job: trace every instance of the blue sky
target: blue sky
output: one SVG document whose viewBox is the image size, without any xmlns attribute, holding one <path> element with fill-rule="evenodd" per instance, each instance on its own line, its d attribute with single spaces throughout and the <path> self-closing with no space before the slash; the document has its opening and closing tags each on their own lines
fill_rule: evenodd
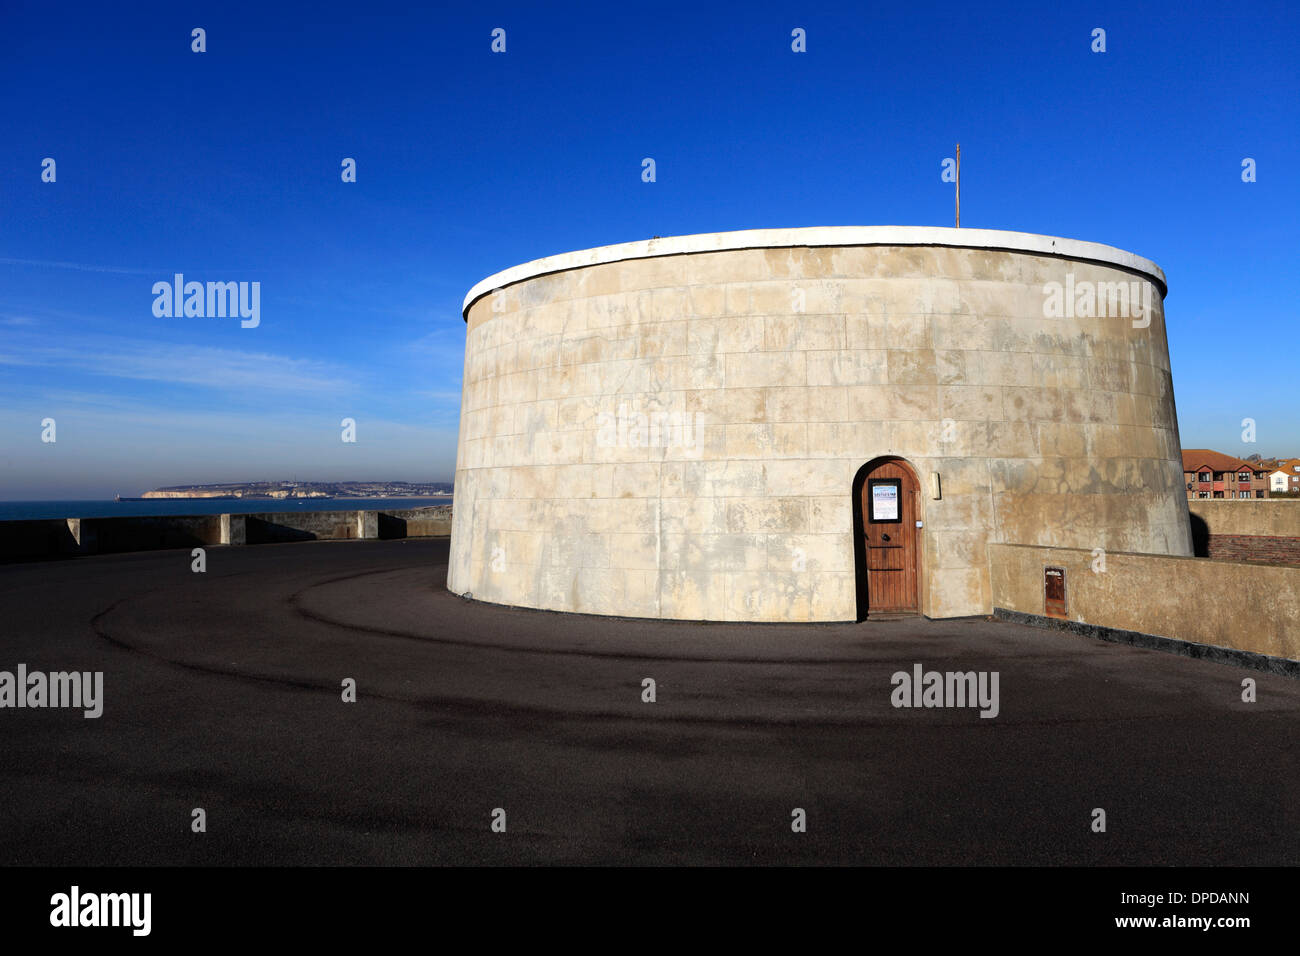
<svg viewBox="0 0 1300 956">
<path fill-rule="evenodd" d="M 492 272 L 544 255 L 661 235 L 786 226 L 952 223 L 952 185 L 940 182 L 940 164 L 962 142 L 962 224 L 1107 242 L 1157 261 L 1171 282 L 1166 306 L 1182 443 L 1226 452 L 1300 455 L 1297 178 L 1289 165 L 1300 149 L 1300 13 L 1289 3 L 1054 4 L 555 4 L 397 5 L 222 3 L 8 4 L 0 12 L 0 498 L 102 497 L 172 483 L 283 478 L 450 480 L 454 466 L 464 335 L 460 306 L 466 290 Z M 261 282 L 261 325 L 244 330 L 237 319 L 154 317 L 152 285 L 180 271 L 190 279 Z M 57 443 L 40 442 L 40 419 L 57 420 Z M 357 183 L 340 182 L 342 158 L 357 159 Z M 191 53 L 191 28 L 207 30 L 207 53 Z M 1107 30 L 1107 53 L 1090 52 L 1092 28 Z M 340 442 L 342 418 L 357 420 L 357 443 Z M 790 52 L 793 28 L 806 29 L 808 53 Z M 1258 182 L 1241 182 L 1242 158 L 1257 160 Z M 57 182 L 41 183 L 42 158 L 57 160 Z M 1257 443 L 1241 443 L 1241 420 L 1256 419 Z M 506 29 L 507 53 L 489 51 L 494 27 Z M 641 159 L 656 159 L 657 183 L 641 182 Z"/>
</svg>

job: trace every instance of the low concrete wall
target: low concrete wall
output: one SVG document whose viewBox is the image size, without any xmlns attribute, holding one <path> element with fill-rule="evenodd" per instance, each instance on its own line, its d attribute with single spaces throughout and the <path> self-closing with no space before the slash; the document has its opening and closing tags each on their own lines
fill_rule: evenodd
<svg viewBox="0 0 1300 956">
<path fill-rule="evenodd" d="M 240 546 L 246 544 L 246 524 L 244 515 L 236 515 L 224 514 L 220 516 L 221 522 L 221 531 L 220 544 L 225 545 Z"/>
<path fill-rule="evenodd" d="M 1300 537 L 1300 499 L 1265 499 L 1233 500 L 1197 499 L 1188 502 L 1190 515 L 1202 519 L 1210 535 L 1234 535 Z"/>
<path fill-rule="evenodd" d="M 337 540 L 445 536 L 450 534 L 452 505 L 389 511 L 334 511 L 178 516 L 145 516 L 106 518 L 0 521 L 0 561 L 22 561 L 73 555 L 206 546 L 255 544 L 315 540 Z"/>
<path fill-rule="evenodd" d="M 79 519 L 54 519 L 50 520 L 14 520 L 0 523 L 0 561 L 19 561 L 76 554 L 79 550 Z"/>
<path fill-rule="evenodd" d="M 442 505 L 424 508 L 372 511 L 354 511 L 263 513 L 229 517 L 244 519 L 246 543 L 251 544 L 279 541 L 313 540 L 330 540 L 450 536 L 452 505 Z"/>
<path fill-rule="evenodd" d="M 339 540 L 377 538 L 375 512 L 357 511 L 331 511 L 309 512 L 294 512 L 262 513 L 244 515 L 246 544 L 315 540 Z"/>
<path fill-rule="evenodd" d="M 1046 618 L 1044 574 L 1048 566 L 1066 569 L 1066 617 L 1069 622 L 1172 639 L 1300 662 L 1300 567 L 1205 561 L 1183 557 L 1115 552 L 1105 553 L 1105 571 L 1093 572 L 1094 554 L 1087 550 L 996 544 L 990 546 L 993 607 L 998 610 Z"/>
<path fill-rule="evenodd" d="M 109 553 L 174 548 L 188 548 L 219 544 L 221 540 L 221 515 L 204 516 L 162 516 L 80 519 L 79 553 Z"/>
<path fill-rule="evenodd" d="M 1234 561 L 1261 561 L 1269 563 L 1300 563 L 1300 499 L 1198 500 L 1189 501 L 1189 514 L 1192 530 L 1194 554 L 1198 557 Z"/>
<path fill-rule="evenodd" d="M 50 557 L 215 545 L 223 542 L 221 515 L 207 516 L 162 516 L 84 519 L 79 518 L 9 521 L 0 522 L 0 560 L 29 560 Z"/>
<path fill-rule="evenodd" d="M 386 511 L 378 511 L 378 536 L 383 539 L 414 537 L 449 536 L 451 532 L 452 512 L 452 505 L 442 505 L 415 509 Z"/>
</svg>

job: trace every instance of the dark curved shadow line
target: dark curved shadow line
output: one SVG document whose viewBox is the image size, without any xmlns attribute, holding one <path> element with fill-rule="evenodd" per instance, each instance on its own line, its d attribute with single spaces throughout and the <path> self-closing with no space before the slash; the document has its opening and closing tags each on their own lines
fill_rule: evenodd
<svg viewBox="0 0 1300 956">
<path fill-rule="evenodd" d="M 306 586 L 286 599 L 296 614 L 314 622 L 350 631 L 356 631 L 420 643 L 514 653 L 652 662 L 657 663 L 686 663 L 800 666 L 885 666 L 882 661 L 834 657 L 814 659 L 659 655 L 652 654 L 567 648 L 544 648 L 514 644 L 492 644 L 464 639 L 424 635 L 413 632 L 356 623 L 344 623 L 303 607 L 300 602 L 302 595 L 321 585 L 377 573 L 399 573 L 407 569 L 385 569 L 338 577 Z M 477 601 L 467 603 L 523 614 L 546 614 L 552 612 Z M 449 591 L 444 591 L 448 599 L 465 600 Z M 610 618 L 617 622 L 627 622 L 627 618 Z M 666 622 L 691 626 L 693 622 Z"/>
</svg>

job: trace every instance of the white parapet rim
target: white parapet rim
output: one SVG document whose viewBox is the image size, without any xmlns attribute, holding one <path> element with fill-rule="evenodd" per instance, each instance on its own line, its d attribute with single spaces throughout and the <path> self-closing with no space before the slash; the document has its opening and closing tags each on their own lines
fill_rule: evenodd
<svg viewBox="0 0 1300 956">
<path fill-rule="evenodd" d="M 861 246 L 933 246 L 1033 253 L 1111 265 L 1143 274 L 1154 280 L 1162 297 L 1168 292 L 1164 273 L 1154 262 L 1124 250 L 1094 242 L 1001 230 L 914 226 L 832 226 L 745 230 L 648 239 L 553 255 L 508 268 L 477 282 L 465 297 L 462 312 L 466 320 L 472 303 L 490 292 L 518 282 L 548 274 L 631 259 L 759 248 Z"/>
</svg>

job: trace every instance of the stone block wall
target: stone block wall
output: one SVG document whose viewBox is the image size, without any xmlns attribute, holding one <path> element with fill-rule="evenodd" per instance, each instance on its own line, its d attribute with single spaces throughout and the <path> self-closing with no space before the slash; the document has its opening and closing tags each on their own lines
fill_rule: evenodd
<svg viewBox="0 0 1300 956">
<path fill-rule="evenodd" d="M 934 618 L 990 612 L 989 544 L 996 541 L 1190 555 L 1191 549 L 1163 315 L 1163 278 L 1153 265 L 1115 250 L 1083 243 L 1090 255 L 1064 259 L 1047 238 L 974 230 L 922 230 L 935 244 L 798 245 L 670 253 L 682 240 L 723 247 L 728 236 L 683 237 L 675 247 L 642 242 L 612 262 L 604 249 L 555 257 L 486 280 L 467 302 L 467 338 L 449 587 L 488 601 L 548 609 L 696 620 L 830 621 L 856 618 L 852 483 L 860 467 L 878 456 L 903 456 L 922 483 L 922 612 Z M 1044 286 L 1067 282 L 1145 285 L 1153 307 L 1144 325 L 1123 317 L 1045 317 Z M 781 230 L 809 239 L 850 240 L 862 230 Z M 938 472 L 943 496 L 929 497 L 929 475 Z"/>
</svg>

